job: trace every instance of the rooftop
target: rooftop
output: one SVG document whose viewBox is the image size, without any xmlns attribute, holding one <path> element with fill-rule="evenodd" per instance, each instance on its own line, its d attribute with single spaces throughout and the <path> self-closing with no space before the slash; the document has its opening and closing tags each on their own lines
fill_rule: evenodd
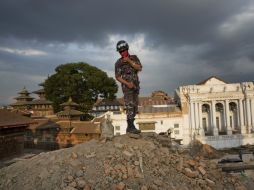
<svg viewBox="0 0 254 190">
<path fill-rule="evenodd" d="M 40 90 L 35 91 L 32 93 L 39 94 L 45 93 L 45 90 L 44 89 L 40 89 Z"/>
<path fill-rule="evenodd" d="M 215 76 L 210 76 L 210 77 L 196 84 L 198 85 L 202 85 L 206 84 L 209 80 L 214 79 L 223 83 L 227 84 L 228 83 L 219 78 Z"/>
<path fill-rule="evenodd" d="M 64 106 L 70 106 L 75 107 L 79 106 L 77 103 L 73 102 L 72 98 L 70 96 L 68 100 L 68 101 L 59 105 Z"/>
<path fill-rule="evenodd" d="M 71 110 L 66 110 L 58 112 L 57 115 L 58 116 L 79 116 L 84 114 L 84 113 L 77 110 L 69 109 Z"/>
<path fill-rule="evenodd" d="M 21 115 L 17 113 L 12 112 L 5 110 L 0 110 L 0 128 L 17 126 L 24 125 L 28 125 L 34 123 L 35 123 L 35 121 L 27 117 Z"/>
</svg>

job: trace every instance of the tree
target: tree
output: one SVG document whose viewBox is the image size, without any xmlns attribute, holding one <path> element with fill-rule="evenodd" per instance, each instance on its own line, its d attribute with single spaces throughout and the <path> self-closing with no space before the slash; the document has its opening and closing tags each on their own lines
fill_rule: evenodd
<svg viewBox="0 0 254 190">
<path fill-rule="evenodd" d="M 81 105 L 79 110 L 87 113 L 92 107 L 99 97 L 107 99 L 113 99 L 118 89 L 116 82 L 112 77 L 108 77 L 106 73 L 98 68 L 82 62 L 77 63 L 72 63 L 64 64 L 59 66 L 55 69 L 56 73 L 50 76 L 45 80 L 44 85 L 45 90 L 46 98 L 53 102 L 54 112 L 61 111 L 60 104 L 67 101 L 69 97 L 72 97 L 73 101 Z"/>
</svg>

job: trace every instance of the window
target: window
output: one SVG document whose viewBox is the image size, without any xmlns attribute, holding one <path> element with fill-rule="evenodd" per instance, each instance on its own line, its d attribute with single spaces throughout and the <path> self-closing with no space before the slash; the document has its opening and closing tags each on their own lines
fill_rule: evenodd
<svg viewBox="0 0 254 190">
<path fill-rule="evenodd" d="M 163 120 L 161 120 L 161 125 L 163 125 Z"/>
<path fill-rule="evenodd" d="M 115 126 L 115 130 L 120 130 L 120 126 Z"/>
<path fill-rule="evenodd" d="M 120 134 L 120 132 L 118 132 L 117 131 L 116 136 L 119 136 Z"/>
<path fill-rule="evenodd" d="M 219 117 L 216 117 L 216 126 L 219 130 Z"/>
<path fill-rule="evenodd" d="M 174 134 L 178 135 L 179 134 L 179 130 L 174 130 Z"/>
<path fill-rule="evenodd" d="M 179 124 L 174 124 L 174 128 L 179 128 Z"/>
</svg>

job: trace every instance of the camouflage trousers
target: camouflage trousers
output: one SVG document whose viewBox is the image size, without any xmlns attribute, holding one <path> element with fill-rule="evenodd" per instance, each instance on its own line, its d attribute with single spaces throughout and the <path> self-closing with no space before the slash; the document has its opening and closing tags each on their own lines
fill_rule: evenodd
<svg viewBox="0 0 254 190">
<path fill-rule="evenodd" d="M 138 111 L 138 97 L 139 93 L 134 91 L 127 91 L 129 92 L 124 92 L 124 99 L 126 110 L 127 120 L 131 120 L 135 118 L 136 114 Z"/>
</svg>

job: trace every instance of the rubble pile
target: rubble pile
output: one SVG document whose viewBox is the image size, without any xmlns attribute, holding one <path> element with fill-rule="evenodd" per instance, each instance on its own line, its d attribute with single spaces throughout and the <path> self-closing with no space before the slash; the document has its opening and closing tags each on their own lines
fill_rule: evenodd
<svg viewBox="0 0 254 190">
<path fill-rule="evenodd" d="M 40 154 L 34 157 L 11 165 L 0 170 L 0 190 L 15 190 L 19 189 L 26 190 L 39 189 L 55 190 L 59 189 L 70 190 L 101 190 L 105 189 L 109 190 L 168 190 L 208 189 L 236 189 L 240 190 L 249 189 L 238 177 L 222 172 L 217 166 L 217 163 L 203 158 L 203 156 L 191 156 L 190 150 L 186 151 L 171 143 L 169 138 L 154 134 L 147 134 L 140 136 L 142 137 L 124 135 L 115 137 L 110 140 L 103 140 L 99 141 L 93 140 L 86 143 L 77 145 L 73 147 Z"/>
<path fill-rule="evenodd" d="M 218 151 L 209 145 L 207 144 L 202 144 L 200 141 L 196 140 L 192 143 L 192 145 L 190 150 L 190 154 L 193 156 L 201 156 L 205 158 L 212 159 L 219 158 L 223 156 L 222 152 Z"/>
</svg>

